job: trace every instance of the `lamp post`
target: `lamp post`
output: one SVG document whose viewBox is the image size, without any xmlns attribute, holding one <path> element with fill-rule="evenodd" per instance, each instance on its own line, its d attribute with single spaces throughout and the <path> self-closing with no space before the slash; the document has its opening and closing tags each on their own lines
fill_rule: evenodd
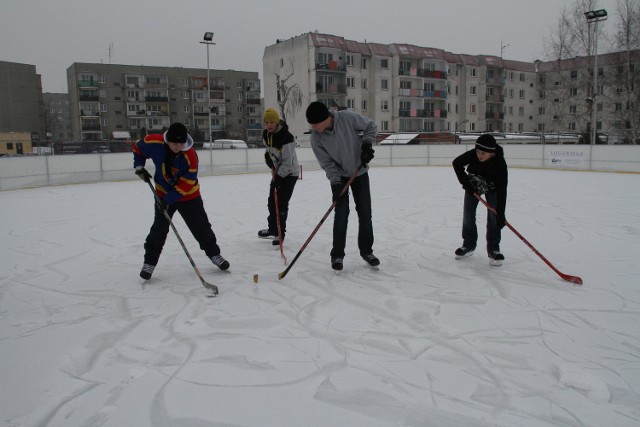
<svg viewBox="0 0 640 427">
<path fill-rule="evenodd" d="M 216 45 L 212 41 L 214 34 L 213 32 L 205 32 L 203 39 L 200 43 L 202 44 L 206 44 L 207 48 L 207 95 L 208 129 L 208 136 L 207 140 L 209 143 L 209 147 L 212 151 L 212 131 L 211 114 L 210 79 L 210 70 L 209 53 L 209 49 L 210 45 Z"/>
<path fill-rule="evenodd" d="M 591 145 L 595 145 L 597 132 L 596 115 L 597 106 L 596 102 L 597 88 L 597 76 L 598 72 L 597 63 L 597 49 L 598 35 L 597 31 L 598 27 L 598 22 L 606 20 L 608 16 L 606 9 L 598 9 L 600 10 L 588 11 L 584 13 L 586 20 L 589 26 L 593 21 L 594 25 L 594 60 L 593 83 L 592 96 L 586 100 L 592 104 L 592 115 L 591 138 Z"/>
</svg>

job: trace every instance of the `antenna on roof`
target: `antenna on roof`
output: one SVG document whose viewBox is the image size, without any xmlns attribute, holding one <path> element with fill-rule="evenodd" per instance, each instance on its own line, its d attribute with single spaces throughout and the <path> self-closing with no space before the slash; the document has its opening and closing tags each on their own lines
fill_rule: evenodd
<svg viewBox="0 0 640 427">
<path fill-rule="evenodd" d="M 112 62 L 112 55 L 114 51 L 114 46 L 113 42 L 110 42 L 108 48 L 108 52 L 109 62 L 107 63 L 111 64 Z"/>
</svg>

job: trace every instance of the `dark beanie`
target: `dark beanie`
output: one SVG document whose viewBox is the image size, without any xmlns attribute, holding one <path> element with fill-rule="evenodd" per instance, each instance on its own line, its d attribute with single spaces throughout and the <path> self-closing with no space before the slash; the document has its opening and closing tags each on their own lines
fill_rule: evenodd
<svg viewBox="0 0 640 427">
<path fill-rule="evenodd" d="M 317 101 L 310 103 L 306 111 L 306 116 L 308 124 L 316 124 L 321 122 L 327 119 L 330 114 L 328 109 L 326 105 L 320 102 Z"/>
<path fill-rule="evenodd" d="M 187 129 L 184 124 L 176 122 L 176 123 L 171 124 L 165 135 L 166 142 L 181 143 L 188 143 L 188 133 Z"/>
<path fill-rule="evenodd" d="M 492 135 L 484 134 L 477 138 L 475 146 L 476 149 L 479 150 L 490 153 L 496 152 L 497 144 L 495 139 Z"/>
</svg>

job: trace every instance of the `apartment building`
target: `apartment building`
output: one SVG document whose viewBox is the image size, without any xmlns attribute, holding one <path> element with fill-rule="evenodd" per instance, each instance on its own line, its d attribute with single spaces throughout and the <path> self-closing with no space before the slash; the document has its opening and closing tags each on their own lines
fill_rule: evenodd
<svg viewBox="0 0 640 427">
<path fill-rule="evenodd" d="M 195 141 L 201 142 L 223 138 L 242 139 L 250 143 L 260 141 L 262 128 L 260 94 L 260 81 L 256 72 L 196 69 L 176 67 L 141 66 L 87 63 L 74 63 L 66 70 L 69 92 L 69 104 L 72 131 L 75 139 L 85 141 L 96 141 L 112 139 L 114 135 L 120 136 L 127 131 L 131 139 L 136 139 L 147 133 L 161 132 L 174 122 L 181 122 L 186 125 Z"/>
<path fill-rule="evenodd" d="M 41 76 L 36 73 L 36 66 L 27 64 L 0 61 L 0 132 L 27 132 L 32 135 L 34 139 L 43 138 L 45 133 L 44 128 L 43 105 Z"/>
<path fill-rule="evenodd" d="M 547 63 L 532 63 L 508 60 L 496 56 L 455 54 L 439 49 L 403 44 L 362 43 L 327 34 L 308 33 L 266 46 L 263 59 L 264 91 L 264 106 L 280 106 L 285 111 L 290 128 L 296 136 L 309 131 L 303 112 L 310 101 L 320 101 L 335 109 L 348 108 L 376 120 L 380 132 L 575 132 L 589 132 L 590 120 L 582 120 L 590 110 L 587 99 L 590 93 L 589 57 L 578 60 Z M 559 81 L 571 81 L 571 76 L 583 86 L 572 91 L 576 105 L 566 105 L 565 99 L 550 94 L 563 85 Z M 598 132 L 622 132 L 630 126 L 630 120 L 613 122 L 610 116 L 604 114 L 598 121 Z M 600 74 L 607 68 L 616 68 L 619 75 L 623 72 L 613 54 L 599 56 Z M 621 94 L 626 91 L 611 80 L 600 79 L 599 92 Z M 607 107 L 603 96 L 595 107 L 604 111 L 627 108 L 620 105 L 623 101 L 609 98 Z M 286 97 L 287 89 L 298 86 L 302 95 L 301 106 Z M 583 112 L 581 119 L 567 120 L 570 114 L 576 114 L 579 110 Z M 569 74 L 569 78 L 557 79 L 556 75 Z M 638 59 L 636 51 L 633 57 L 637 65 Z M 566 114 L 558 114 L 559 110 L 566 110 Z"/>
<path fill-rule="evenodd" d="M 73 133 L 71 127 L 71 122 L 69 104 L 69 97 L 67 93 L 55 93 L 43 92 L 44 111 L 45 133 L 47 141 L 65 141 L 73 139 Z"/>
</svg>

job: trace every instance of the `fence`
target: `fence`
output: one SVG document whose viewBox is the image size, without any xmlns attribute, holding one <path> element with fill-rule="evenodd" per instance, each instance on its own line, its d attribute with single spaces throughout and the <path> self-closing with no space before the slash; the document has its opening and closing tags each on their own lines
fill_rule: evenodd
<svg viewBox="0 0 640 427">
<path fill-rule="evenodd" d="M 0 190 L 80 183 L 129 180 L 134 179 L 132 153 L 97 153 L 59 156 L 54 155 L 0 158 Z M 640 145 L 505 145 L 504 150 L 508 165 L 513 167 L 628 172 L 640 173 Z M 405 145 L 375 146 L 375 156 L 371 166 L 450 166 L 453 159 L 465 151 L 473 148 L 473 144 L 458 144 L 454 145 Z M 266 172 L 263 149 L 223 149 L 219 150 L 198 150 L 200 165 L 200 176 L 246 173 Z M 304 170 L 316 170 L 320 168 L 311 149 L 301 146 L 297 151 L 298 159 Z M 152 163 L 148 162 L 149 170 L 153 169 Z"/>
</svg>

